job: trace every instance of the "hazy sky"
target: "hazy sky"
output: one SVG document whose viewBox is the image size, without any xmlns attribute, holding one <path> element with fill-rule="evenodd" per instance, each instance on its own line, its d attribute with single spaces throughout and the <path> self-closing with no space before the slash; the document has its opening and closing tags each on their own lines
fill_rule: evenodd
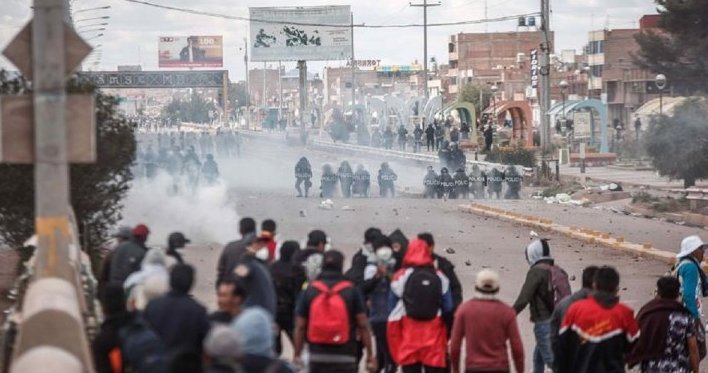
<svg viewBox="0 0 708 373">
<path fill-rule="evenodd" d="M 158 9 L 121 0 L 73 0 L 75 11 L 110 4 L 109 10 L 83 12 L 76 15 L 76 19 L 107 15 L 111 17 L 103 37 L 89 41 L 95 44 L 102 44 L 103 54 L 100 69 L 114 70 L 118 64 L 142 64 L 145 69 L 157 69 L 157 36 L 198 34 L 213 35 L 224 35 L 224 62 L 233 81 L 245 77 L 243 62 L 243 38 L 248 36 L 248 22 L 221 19 Z M 552 0 L 552 27 L 556 33 L 556 52 L 565 49 L 579 49 L 586 44 L 588 31 L 608 26 L 612 28 L 636 28 L 641 15 L 655 13 L 654 0 Z M 355 29 L 355 53 L 357 59 L 379 59 L 390 64 L 409 64 L 415 60 L 422 61 L 422 28 L 402 29 Z M 387 24 L 422 23 L 422 8 L 411 8 L 408 0 L 351 0 L 355 23 Z M 266 0 L 151 0 L 156 3 L 239 16 L 248 16 L 248 6 L 278 6 L 345 5 L 347 0 L 310 0 L 306 1 Z M 429 8 L 429 22 L 451 22 L 484 19 L 484 0 L 442 0 L 442 6 Z M 4 48 L 9 41 L 30 18 L 31 0 L 0 0 L 2 11 L 0 26 L 0 47 Z M 484 25 L 438 27 L 429 29 L 429 56 L 437 58 L 440 63 L 447 63 L 447 43 L 449 35 L 461 32 L 480 32 L 486 30 Z M 540 0 L 487 0 L 489 18 L 536 12 L 540 9 Z M 516 31 L 516 20 L 488 24 L 488 31 Z M 0 56 L 0 68 L 14 69 L 6 59 Z M 313 64 L 310 71 L 320 71 L 323 64 Z M 295 63 L 288 63 L 287 68 L 293 68 Z M 336 67 L 341 62 L 329 62 Z M 103 21 L 83 22 L 87 24 Z"/>
</svg>

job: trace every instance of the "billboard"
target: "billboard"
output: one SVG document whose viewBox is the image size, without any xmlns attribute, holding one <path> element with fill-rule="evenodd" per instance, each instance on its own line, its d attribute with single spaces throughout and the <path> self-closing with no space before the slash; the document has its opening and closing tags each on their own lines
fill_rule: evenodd
<svg viewBox="0 0 708 373">
<path fill-rule="evenodd" d="M 159 37 L 159 67 L 162 68 L 211 68 L 223 66 L 223 36 L 207 36 L 193 35 L 191 36 L 173 36 Z"/>
<path fill-rule="evenodd" d="M 317 7 L 308 7 L 250 8 L 250 32 L 251 60 L 257 62 L 280 61 L 299 61 L 346 60 L 351 59 L 352 53 L 350 6 L 321 6 Z"/>
</svg>

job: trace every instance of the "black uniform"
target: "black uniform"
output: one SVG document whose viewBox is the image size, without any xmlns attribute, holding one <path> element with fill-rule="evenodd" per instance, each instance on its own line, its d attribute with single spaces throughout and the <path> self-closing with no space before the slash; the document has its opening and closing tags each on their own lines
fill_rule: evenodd
<svg viewBox="0 0 708 373">
<path fill-rule="evenodd" d="M 504 180 L 504 173 L 500 171 L 496 168 L 493 168 L 488 175 L 487 178 L 488 192 L 491 199 L 494 195 L 499 200 L 502 190 L 502 184 Z"/>
<path fill-rule="evenodd" d="M 407 129 L 402 125 L 401 125 L 398 130 L 398 138 L 399 150 L 404 151 L 406 150 L 407 137 L 408 133 Z"/>
<path fill-rule="evenodd" d="M 470 182 L 470 189 L 473 194 L 475 199 L 484 199 L 485 197 L 486 176 L 479 168 L 476 164 L 472 167 L 472 171 L 469 178 Z"/>
<path fill-rule="evenodd" d="M 456 170 L 460 168 L 464 168 L 466 164 L 466 157 L 463 152 L 456 143 L 451 143 L 449 152 L 448 157 L 447 167 Z"/>
<path fill-rule="evenodd" d="M 420 126 L 416 126 L 413 133 L 414 135 L 414 152 L 419 152 L 422 145 L 422 137 L 424 132 L 422 128 Z"/>
<path fill-rule="evenodd" d="M 202 174 L 204 178 L 207 185 L 211 185 L 215 184 L 218 180 L 219 176 L 220 176 L 218 166 L 211 154 L 207 154 L 207 158 L 202 167 Z"/>
<path fill-rule="evenodd" d="M 441 167 L 447 167 L 449 166 L 450 156 L 450 152 L 449 143 L 446 141 L 444 141 L 438 152 L 439 162 L 440 160 Z"/>
<path fill-rule="evenodd" d="M 352 194 L 358 195 L 362 197 L 368 197 L 370 188 L 370 173 L 364 169 L 363 165 L 359 165 L 353 177 Z"/>
<path fill-rule="evenodd" d="M 523 177 L 518 172 L 514 166 L 509 166 L 506 170 L 504 174 L 504 178 L 507 184 L 507 190 L 504 197 L 506 199 L 520 199 L 520 191 L 522 183 Z"/>
<path fill-rule="evenodd" d="M 427 151 L 431 151 L 431 146 L 433 151 L 434 149 L 435 151 L 435 129 L 432 124 L 433 123 L 429 124 L 425 131 L 426 137 L 426 139 Z"/>
<path fill-rule="evenodd" d="M 304 197 L 308 197 L 310 186 L 311 188 L 312 184 L 310 180 L 312 177 L 312 172 L 310 164 L 306 157 L 302 157 L 299 161 L 295 167 L 295 171 L 296 183 L 295 187 L 298 192 L 298 197 L 303 197 L 302 191 L 300 186 L 304 181 L 305 191 Z"/>
<path fill-rule="evenodd" d="M 320 197 L 325 198 L 331 198 L 335 196 L 336 192 L 336 188 L 338 180 L 338 176 L 334 172 L 330 165 L 327 164 L 323 166 L 321 181 L 321 187 L 320 185 L 321 192 Z"/>
<path fill-rule="evenodd" d="M 394 140 L 394 134 L 390 127 L 387 127 L 383 134 L 383 141 L 385 149 L 389 149 L 388 150 L 392 149 L 393 144 Z"/>
<path fill-rule="evenodd" d="M 339 181 L 342 194 L 343 197 L 347 198 L 351 197 L 352 190 L 353 176 L 354 176 L 353 171 L 351 167 L 347 161 L 343 161 L 340 166 L 338 170 L 337 174 Z"/>
<path fill-rule="evenodd" d="M 437 191 L 439 187 L 439 177 L 432 167 L 428 167 L 428 171 L 424 179 L 424 198 L 435 198 L 437 194 Z"/>
<path fill-rule="evenodd" d="M 458 168 L 456 172 L 453 177 L 454 181 L 454 187 L 453 192 L 450 196 L 451 199 L 461 198 L 466 199 L 468 198 L 469 192 L 470 178 L 466 174 L 463 168 Z"/>
<path fill-rule="evenodd" d="M 440 185 L 438 189 L 438 198 L 446 197 L 450 196 L 450 195 L 454 189 L 454 181 L 447 168 L 443 167 L 439 178 L 440 180 Z"/>
<path fill-rule="evenodd" d="M 389 166 L 387 162 L 383 162 L 378 173 L 378 182 L 380 190 L 380 197 L 395 197 L 395 186 L 394 184 L 397 179 L 397 176 L 393 170 Z"/>
</svg>

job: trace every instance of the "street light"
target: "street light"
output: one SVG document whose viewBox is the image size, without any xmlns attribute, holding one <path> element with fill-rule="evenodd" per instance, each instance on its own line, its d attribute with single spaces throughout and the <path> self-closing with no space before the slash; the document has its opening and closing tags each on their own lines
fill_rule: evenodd
<svg viewBox="0 0 708 373">
<path fill-rule="evenodd" d="M 95 32 L 100 31 L 104 31 L 107 29 L 104 27 L 100 28 L 97 28 L 85 30 L 80 30 L 77 32 L 84 33 Z"/>
<path fill-rule="evenodd" d="M 665 75 L 663 74 L 658 74 L 655 78 L 655 84 L 658 90 L 659 90 L 660 100 L 660 116 L 663 115 L 663 92 L 666 87 L 667 83 L 667 79 Z"/>
<path fill-rule="evenodd" d="M 497 94 L 499 88 L 497 84 L 495 83 L 494 83 L 491 88 L 492 93 L 493 105 L 493 120 L 495 124 L 497 123 L 496 110 L 496 92 Z"/>
<path fill-rule="evenodd" d="M 101 33 L 99 34 L 98 34 L 92 37 L 86 38 L 83 40 L 88 41 L 93 40 L 101 37 L 105 34 Z"/>
<path fill-rule="evenodd" d="M 560 90 L 561 90 L 562 100 L 562 109 L 563 127 L 567 128 L 567 116 L 565 108 L 566 99 L 565 92 L 569 85 L 569 83 L 565 80 L 561 80 L 559 84 Z"/>
<path fill-rule="evenodd" d="M 76 20 L 75 19 L 74 24 L 78 24 L 78 23 L 87 21 L 96 20 L 101 20 L 110 19 L 110 16 L 102 16 L 100 17 L 95 17 L 87 18 Z"/>
<path fill-rule="evenodd" d="M 74 12 L 74 15 L 84 12 L 94 11 L 97 10 L 109 9 L 112 7 L 109 5 L 105 6 L 97 7 L 92 8 L 82 9 Z"/>
</svg>

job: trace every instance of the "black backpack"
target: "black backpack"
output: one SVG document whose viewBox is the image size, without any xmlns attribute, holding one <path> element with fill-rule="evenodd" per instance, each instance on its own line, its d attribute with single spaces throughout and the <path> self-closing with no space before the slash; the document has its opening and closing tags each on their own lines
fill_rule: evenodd
<svg viewBox="0 0 708 373">
<path fill-rule="evenodd" d="M 426 321 L 434 319 L 438 314 L 442 305 L 442 283 L 436 272 L 435 267 L 416 267 L 410 275 L 405 285 L 402 299 L 404 304 L 407 316 L 413 319 L 418 320 Z"/>
<path fill-rule="evenodd" d="M 122 359 L 125 367 L 130 369 L 123 369 L 127 372 L 140 373 L 167 373 L 168 369 L 168 362 L 166 348 L 164 343 L 154 330 L 152 330 L 143 319 L 136 317 L 132 322 L 120 329 L 119 334 L 121 345 L 121 349 Z"/>
</svg>

